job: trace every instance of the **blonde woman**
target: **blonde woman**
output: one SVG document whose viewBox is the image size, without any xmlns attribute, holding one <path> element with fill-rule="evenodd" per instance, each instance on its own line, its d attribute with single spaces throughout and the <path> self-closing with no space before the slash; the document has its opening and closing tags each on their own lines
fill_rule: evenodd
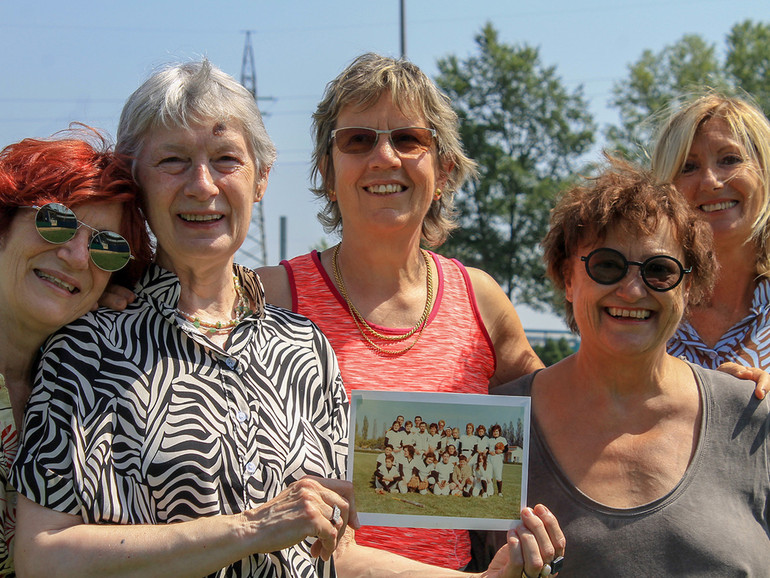
<svg viewBox="0 0 770 578">
<path fill-rule="evenodd" d="M 710 92 L 684 101 L 660 127 L 652 155 L 652 169 L 659 182 L 672 182 L 689 203 L 703 215 L 710 225 L 714 236 L 714 250 L 720 267 L 712 298 L 692 309 L 668 344 L 670 353 L 709 368 L 715 368 L 726 362 L 767 370 L 770 366 L 770 183 L 770 122 L 757 107 L 743 99 Z M 765 397 L 758 386 L 758 396 Z"/>
</svg>

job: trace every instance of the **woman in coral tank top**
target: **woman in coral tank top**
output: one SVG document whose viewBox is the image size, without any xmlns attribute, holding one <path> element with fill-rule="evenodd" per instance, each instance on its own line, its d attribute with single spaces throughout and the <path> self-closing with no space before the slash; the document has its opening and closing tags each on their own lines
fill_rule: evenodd
<svg viewBox="0 0 770 578">
<path fill-rule="evenodd" d="M 459 138 L 457 117 L 448 99 L 419 68 L 408 62 L 365 53 L 328 85 L 314 116 L 313 191 L 325 205 L 319 216 L 327 231 L 341 234 L 341 243 L 320 253 L 316 251 L 259 271 L 269 301 L 309 317 L 323 330 L 337 354 L 346 390 L 359 389 L 487 393 L 490 384 L 499 384 L 543 367 L 528 343 L 515 309 L 501 288 L 488 274 L 422 248 L 440 246 L 455 227 L 453 194 L 475 171 L 475 163 L 464 154 Z M 466 567 L 471 557 L 468 531 L 362 527 L 356 534 L 357 543 L 388 550 L 428 563 L 456 569 Z"/>
</svg>

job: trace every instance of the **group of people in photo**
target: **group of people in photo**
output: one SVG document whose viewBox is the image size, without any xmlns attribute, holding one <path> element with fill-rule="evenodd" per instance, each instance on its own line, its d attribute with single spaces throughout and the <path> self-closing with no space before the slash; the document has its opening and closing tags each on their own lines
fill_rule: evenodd
<svg viewBox="0 0 770 578">
<path fill-rule="evenodd" d="M 656 134 L 650 171 L 609 155 L 598 175 L 562 193 L 542 247 L 549 279 L 564 296 L 565 320 L 582 339 L 577 352 L 546 369 L 531 347 L 511 300 L 490 274 L 434 252 L 458 226 L 454 196 L 479 170 L 463 150 L 458 116 L 449 98 L 413 63 L 366 52 L 328 84 L 313 116 L 312 193 L 321 204 L 320 221 L 340 243 L 254 271 L 234 261 L 247 235 L 255 203 L 262 201 L 277 154 L 252 93 L 206 59 L 163 67 L 142 83 L 124 104 L 113 150 L 98 131 L 84 126 L 47 139 L 25 139 L 0 151 L 0 558 L 0 576 L 324 577 L 465 576 L 484 578 L 567 576 L 766 575 L 770 564 L 770 411 L 766 400 L 770 314 L 770 121 L 750 101 L 709 90 L 677 100 Z M 517 523 L 503 536 L 488 534 L 476 549 L 466 528 L 391 528 L 359 524 L 352 484 L 346 481 L 349 431 L 347 392 L 358 389 L 530 396 L 532 417 L 527 498 Z M 498 425 L 398 419 L 387 432 L 374 474 L 375 492 L 485 498 L 504 495 L 503 468 L 511 443 Z"/>
<path fill-rule="evenodd" d="M 497 424 L 490 426 L 488 436 L 486 426 L 480 424 L 474 429 L 474 423 L 466 423 L 462 436 L 459 427 L 448 426 L 444 419 L 429 423 L 417 415 L 412 422 L 399 415 L 385 435 L 383 451 L 377 456 L 374 483 L 376 493 L 407 493 L 414 492 L 424 494 L 488 497 L 494 495 L 503 497 L 503 466 L 509 447 L 508 441 L 502 434 L 502 427 Z"/>
</svg>

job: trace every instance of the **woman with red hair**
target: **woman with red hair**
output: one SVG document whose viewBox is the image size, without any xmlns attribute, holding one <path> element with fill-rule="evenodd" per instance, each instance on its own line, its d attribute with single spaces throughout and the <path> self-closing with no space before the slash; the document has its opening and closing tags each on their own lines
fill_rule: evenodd
<svg viewBox="0 0 770 578">
<path fill-rule="evenodd" d="M 6 147 L 0 153 L 0 317 L 0 507 L 0 576 L 13 575 L 12 539 L 15 531 L 15 491 L 8 483 L 9 468 L 15 457 L 24 406 L 29 395 L 31 372 L 42 344 L 55 331 L 92 309 L 109 281 L 131 284 L 149 259 L 150 245 L 131 174 L 110 151 L 101 135 L 90 129 L 84 128 L 66 132 L 51 140 L 26 139 Z"/>
</svg>

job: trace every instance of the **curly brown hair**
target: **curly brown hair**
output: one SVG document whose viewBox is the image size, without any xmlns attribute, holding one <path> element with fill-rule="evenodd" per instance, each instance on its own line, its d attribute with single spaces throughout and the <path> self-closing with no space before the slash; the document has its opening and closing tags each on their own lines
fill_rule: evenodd
<svg viewBox="0 0 770 578">
<path fill-rule="evenodd" d="M 575 256 L 579 245 L 603 241 L 610 230 L 619 227 L 633 235 L 644 236 L 653 234 L 664 221 L 669 222 L 677 243 L 682 247 L 685 267 L 692 268 L 688 307 L 700 303 L 711 293 L 716 277 L 717 263 L 713 253 L 711 228 L 677 191 L 671 184 L 656 182 L 651 173 L 619 159 L 605 155 L 609 165 L 600 175 L 565 192 L 551 213 L 550 228 L 542 243 L 548 276 L 560 292 L 565 290 L 565 271 L 568 260 Z M 565 301 L 566 321 L 571 330 L 578 333 L 571 302 Z"/>
</svg>

